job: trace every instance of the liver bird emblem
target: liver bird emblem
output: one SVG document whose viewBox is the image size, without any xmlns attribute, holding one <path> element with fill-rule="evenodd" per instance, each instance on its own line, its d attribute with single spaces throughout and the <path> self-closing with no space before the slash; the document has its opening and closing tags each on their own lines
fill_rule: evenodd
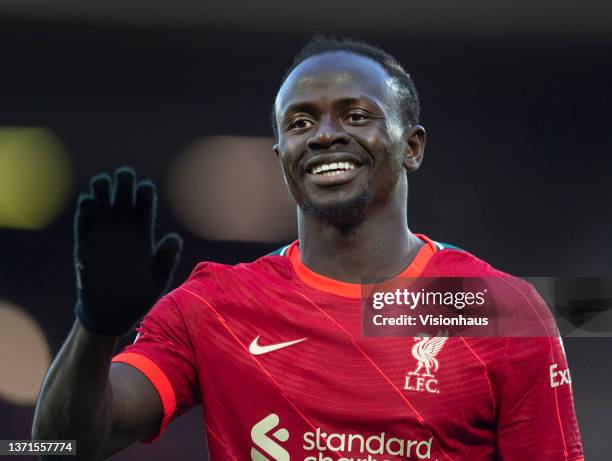
<svg viewBox="0 0 612 461">
<path fill-rule="evenodd" d="M 439 363 L 436 357 L 448 339 L 448 331 L 443 332 L 439 331 L 437 336 L 431 337 L 421 334 L 414 338 L 415 344 L 412 348 L 412 354 L 418 362 L 416 369 L 412 372 L 408 372 L 409 375 L 418 375 L 424 366 L 425 368 L 425 373 L 421 376 L 433 377 L 432 372 L 436 372 L 439 367 Z"/>
</svg>

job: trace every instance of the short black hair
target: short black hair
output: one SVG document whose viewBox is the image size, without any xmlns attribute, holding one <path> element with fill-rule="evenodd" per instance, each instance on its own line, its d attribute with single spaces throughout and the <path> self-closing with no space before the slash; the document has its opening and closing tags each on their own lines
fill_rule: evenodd
<svg viewBox="0 0 612 461">
<path fill-rule="evenodd" d="M 294 56 L 293 63 L 285 73 L 283 77 L 279 89 L 283 85 L 290 74 L 297 66 L 310 57 L 327 53 L 344 51 L 369 58 L 379 63 L 397 83 L 398 93 L 402 119 L 405 126 L 411 126 L 419 123 L 420 111 L 420 103 L 418 93 L 411 77 L 403 68 L 396 59 L 381 48 L 362 41 L 358 41 L 350 38 L 344 38 L 338 39 L 319 34 L 310 39 L 301 51 Z M 276 121 L 276 110 L 274 101 L 272 108 L 272 116 L 271 121 L 275 139 L 278 139 L 278 127 Z"/>
</svg>

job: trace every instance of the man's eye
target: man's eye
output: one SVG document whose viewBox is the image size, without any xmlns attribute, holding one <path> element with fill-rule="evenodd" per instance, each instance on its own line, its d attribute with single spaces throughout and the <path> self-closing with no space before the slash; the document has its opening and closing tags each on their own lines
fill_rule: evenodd
<svg viewBox="0 0 612 461">
<path fill-rule="evenodd" d="M 368 118 L 366 114 L 359 112 L 352 112 L 347 115 L 347 118 L 349 122 L 362 122 L 366 120 Z"/>
<path fill-rule="evenodd" d="M 290 129 L 301 129 L 306 128 L 310 125 L 310 121 L 306 119 L 302 118 L 298 118 L 300 119 L 296 119 L 291 122 L 290 123 L 288 127 Z"/>
</svg>

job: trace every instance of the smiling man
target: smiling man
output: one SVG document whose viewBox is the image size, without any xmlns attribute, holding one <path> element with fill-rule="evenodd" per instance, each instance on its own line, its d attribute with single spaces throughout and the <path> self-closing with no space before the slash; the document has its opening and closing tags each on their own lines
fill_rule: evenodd
<svg viewBox="0 0 612 461">
<path fill-rule="evenodd" d="M 90 195 L 81 199 L 76 224 L 78 289 L 77 322 L 51 368 L 42 389 L 34 424 L 35 439 L 75 439 L 82 459 L 106 457 L 135 442 L 156 440 L 173 418 L 196 404 L 202 403 L 211 460 L 456 460 L 578 460 L 584 458 L 572 403 L 571 380 L 559 338 L 460 337 L 370 338 L 362 336 L 361 281 L 422 277 L 487 277 L 504 279 L 508 288 L 504 306 L 520 313 L 542 304 L 531 286 L 498 271 L 464 251 L 411 232 L 407 220 L 408 174 L 420 167 L 427 137 L 419 122 L 419 101 L 411 78 L 392 57 L 381 50 L 359 42 L 318 38 L 309 43 L 286 74 L 273 106 L 275 148 L 290 192 L 298 206 L 299 240 L 251 263 L 230 266 L 201 262 L 186 282 L 159 300 L 142 321 L 136 342 L 114 357 L 118 337 L 127 332 L 165 288 L 178 259 L 180 240 L 172 235 L 153 245 L 155 191 L 150 183 L 136 183 L 132 171 L 118 170 L 113 181 L 105 175 L 93 179 Z"/>
<path fill-rule="evenodd" d="M 280 89 L 274 105 L 275 133 L 278 140 L 274 150 L 279 156 L 290 192 L 298 205 L 298 220 L 301 252 L 304 264 L 316 272 L 337 280 L 358 283 L 365 277 L 383 278 L 399 274 L 425 243 L 409 231 L 407 223 L 407 172 L 416 170 L 421 162 L 425 145 L 425 130 L 417 124 L 419 109 L 418 98 L 410 77 L 395 63 L 383 55 L 378 57 L 387 60 L 387 68 L 363 53 L 366 49 L 375 57 L 375 50 L 365 47 L 360 54 L 343 51 L 318 53 L 325 48 L 320 42 L 312 42 L 297 59 Z"/>
</svg>

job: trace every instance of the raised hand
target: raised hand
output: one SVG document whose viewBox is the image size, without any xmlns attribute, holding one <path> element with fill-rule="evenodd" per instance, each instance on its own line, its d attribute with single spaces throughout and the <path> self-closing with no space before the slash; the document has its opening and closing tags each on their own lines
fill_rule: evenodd
<svg viewBox="0 0 612 461">
<path fill-rule="evenodd" d="M 83 326 L 91 332 L 111 336 L 120 336 L 128 332 L 137 320 L 148 311 L 169 285 L 180 256 L 182 242 L 178 234 L 168 234 L 156 243 L 154 235 L 157 196 L 154 184 L 149 181 L 137 182 L 134 171 L 124 166 L 115 172 L 113 180 L 106 174 L 96 175 L 90 182 L 90 193 L 80 196 L 75 217 L 75 235 L 74 258 L 77 277 L 77 296 L 76 313 Z"/>
</svg>

